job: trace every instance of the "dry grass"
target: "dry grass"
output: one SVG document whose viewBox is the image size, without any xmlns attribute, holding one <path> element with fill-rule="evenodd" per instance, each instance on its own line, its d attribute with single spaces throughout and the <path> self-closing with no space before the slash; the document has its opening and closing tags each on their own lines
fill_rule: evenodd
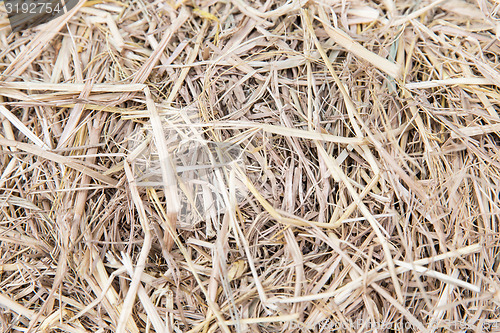
<svg viewBox="0 0 500 333">
<path fill-rule="evenodd" d="M 389 331 L 447 332 L 469 329 L 476 331 L 500 331 L 500 67 L 500 3 L 481 0 L 420 1 L 247 1 L 82 1 L 66 15 L 37 28 L 11 34 L 4 7 L 0 11 L 1 214 L 0 223 L 0 331 L 5 332 L 206 332 Z"/>
</svg>

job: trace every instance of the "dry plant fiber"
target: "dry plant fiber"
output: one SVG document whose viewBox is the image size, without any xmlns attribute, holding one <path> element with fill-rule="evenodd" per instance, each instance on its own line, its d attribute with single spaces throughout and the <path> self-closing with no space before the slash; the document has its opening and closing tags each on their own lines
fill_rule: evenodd
<svg viewBox="0 0 500 333">
<path fill-rule="evenodd" d="M 204 1 L 100 0 L 68 2 L 63 13 L 48 18 L 21 16 L 12 21 L 12 1 L 5 0 L 0 6 L 0 332 L 475 332 L 500 332 L 500 2 L 481 0 L 374 1 L 370 0 Z"/>
</svg>

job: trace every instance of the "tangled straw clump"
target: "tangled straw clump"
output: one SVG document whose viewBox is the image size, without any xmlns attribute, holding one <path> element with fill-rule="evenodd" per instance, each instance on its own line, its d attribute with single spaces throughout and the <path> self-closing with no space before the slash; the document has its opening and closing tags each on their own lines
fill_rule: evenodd
<svg viewBox="0 0 500 333">
<path fill-rule="evenodd" d="M 499 89 L 500 19 L 498 2 L 478 1 L 303 1 L 251 2 L 246 0 L 181 2 L 153 1 L 81 1 L 66 14 L 39 27 L 12 34 L 3 8 L 0 17 L 1 208 L 0 231 L 0 331 L 131 332 L 187 332 L 406 331 L 439 332 L 464 330 L 493 331 L 500 326 L 500 232 Z"/>
</svg>

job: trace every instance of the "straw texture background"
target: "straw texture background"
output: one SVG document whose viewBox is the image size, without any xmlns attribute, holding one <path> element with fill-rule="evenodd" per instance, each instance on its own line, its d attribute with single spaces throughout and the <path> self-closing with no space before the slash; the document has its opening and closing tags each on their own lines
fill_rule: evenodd
<svg viewBox="0 0 500 333">
<path fill-rule="evenodd" d="M 5 8 L 0 4 L 0 332 L 322 332 L 413 332 L 500 331 L 500 134 L 500 2 L 480 0 L 418 1 L 256 1 L 244 0 L 218 1 L 81 1 L 66 14 L 41 26 L 12 34 Z M 228 160 L 221 158 L 226 146 L 233 149 Z M 196 181 L 201 169 L 211 171 L 203 180 Z"/>
</svg>

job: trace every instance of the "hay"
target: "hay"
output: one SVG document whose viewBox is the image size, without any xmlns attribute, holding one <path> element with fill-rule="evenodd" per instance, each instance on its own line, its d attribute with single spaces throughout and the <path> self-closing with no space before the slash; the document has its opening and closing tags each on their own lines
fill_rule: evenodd
<svg viewBox="0 0 500 333">
<path fill-rule="evenodd" d="M 83 1 L 66 14 L 39 27 L 12 34 L 4 7 L 0 9 L 1 218 L 0 229 L 0 331 L 129 332 L 165 332 L 420 331 L 497 330 L 500 325 L 500 177 L 499 2 L 481 1 L 310 1 L 249 2 Z"/>
</svg>

